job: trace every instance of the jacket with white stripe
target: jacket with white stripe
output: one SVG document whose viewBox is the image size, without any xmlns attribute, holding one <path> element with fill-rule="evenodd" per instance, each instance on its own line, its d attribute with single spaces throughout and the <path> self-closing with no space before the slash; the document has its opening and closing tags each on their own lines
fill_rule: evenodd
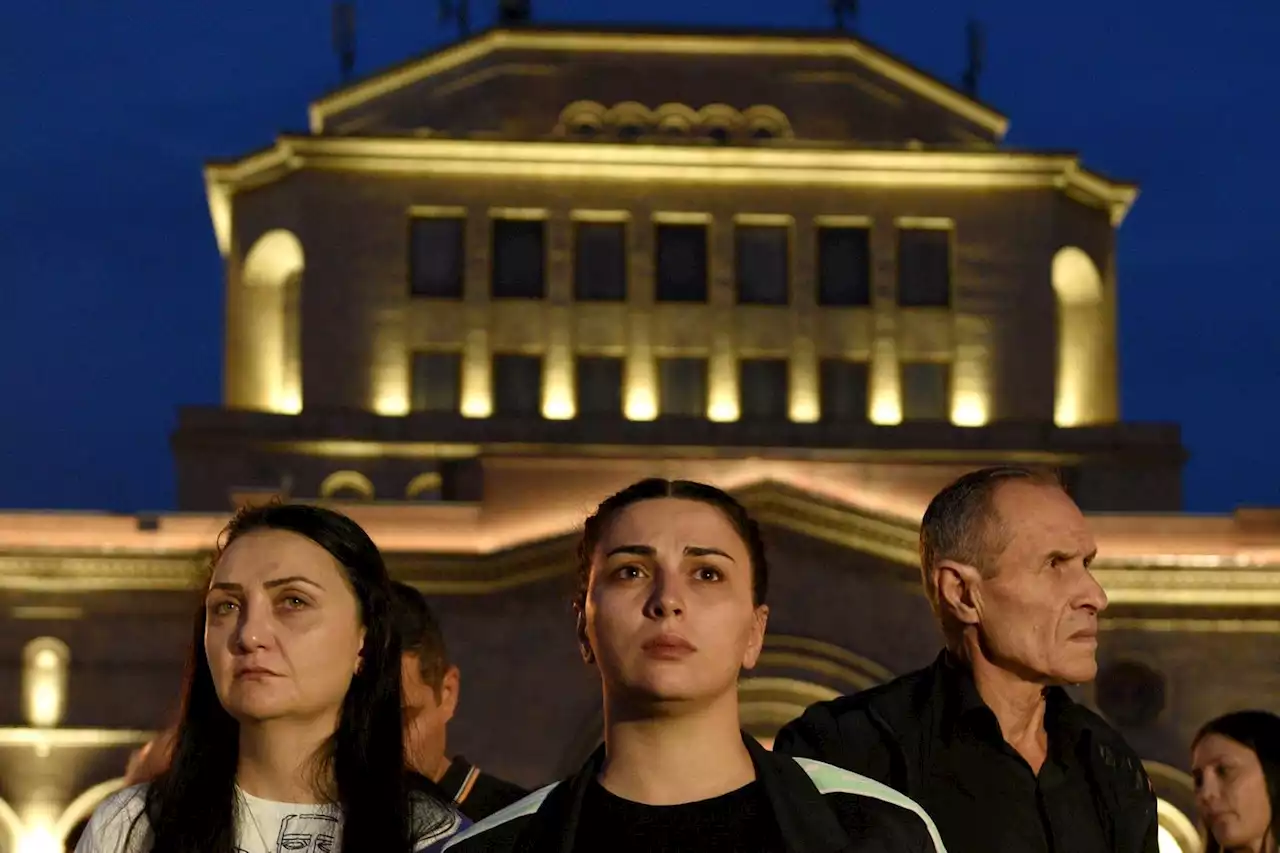
<svg viewBox="0 0 1280 853">
<path fill-rule="evenodd" d="M 933 822 L 916 803 L 891 788 L 866 777 L 813 760 L 785 756 L 769 752 L 744 733 L 744 741 L 789 853 L 946 853 Z M 605 753 L 601 746 L 573 778 L 543 788 L 487 818 L 448 842 L 444 849 L 452 853 L 573 853 L 585 794 L 598 775 Z"/>
</svg>

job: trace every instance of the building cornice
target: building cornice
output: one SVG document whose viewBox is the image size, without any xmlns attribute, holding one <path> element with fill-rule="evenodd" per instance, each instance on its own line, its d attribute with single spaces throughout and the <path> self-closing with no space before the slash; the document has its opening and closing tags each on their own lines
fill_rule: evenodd
<svg viewBox="0 0 1280 853">
<path fill-rule="evenodd" d="M 281 136 L 273 147 L 237 161 L 208 164 L 205 169 L 206 188 L 219 248 L 225 256 L 231 249 L 231 196 L 236 192 L 269 183 L 302 168 L 376 174 L 504 179 L 584 180 L 649 182 L 664 181 L 761 186 L 904 187 L 988 190 L 1011 189 L 1066 189 L 1106 209 L 1114 226 L 1120 225 L 1138 195 L 1138 186 L 1090 172 L 1074 154 L 1001 151 L 967 151 L 718 147 L 541 141 L 533 142 L 420 138 Z"/>
<path fill-rule="evenodd" d="M 215 516 L 178 516 L 176 529 L 166 533 L 163 519 L 156 534 L 141 532 L 130 538 L 123 529 L 112 537 L 105 529 L 99 535 L 115 544 L 92 551 L 86 544 L 38 547 L 30 535 L 23 540 L 10 526 L 0 527 L 0 589 L 30 593 L 43 592 L 80 593 L 101 591 L 190 589 L 200 582 L 212 539 L 207 533 L 223 520 Z M 1126 611 L 1143 607 L 1163 609 L 1160 621 L 1169 622 L 1169 613 L 1214 607 L 1224 612 L 1272 613 L 1280 603 L 1280 563 L 1240 554 L 1125 553 L 1112 557 L 1101 556 L 1093 569 L 1113 605 Z M 439 553 L 417 546 L 391 521 L 384 537 L 373 514 L 364 525 L 382 546 L 395 573 L 434 594 L 471 595 L 492 594 L 573 574 L 573 528 L 535 542 L 493 551 Z M 760 523 L 864 553 L 915 570 L 917 525 L 911 520 L 873 513 L 853 505 L 780 482 L 766 480 L 736 491 Z M 141 547 L 148 535 L 166 535 L 165 548 Z M 61 535 L 56 541 L 70 543 L 75 536 Z"/>
</svg>

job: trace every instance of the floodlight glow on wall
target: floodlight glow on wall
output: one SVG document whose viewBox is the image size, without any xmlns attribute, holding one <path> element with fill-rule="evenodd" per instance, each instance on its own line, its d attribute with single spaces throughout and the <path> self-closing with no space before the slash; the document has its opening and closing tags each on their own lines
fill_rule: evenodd
<svg viewBox="0 0 1280 853">
<path fill-rule="evenodd" d="M 62 641 L 52 637 L 42 637 L 30 641 L 24 649 L 22 686 L 24 715 L 28 724 L 34 727 L 45 728 L 56 726 L 61 720 L 65 710 L 70 654 L 69 647 Z"/>
</svg>

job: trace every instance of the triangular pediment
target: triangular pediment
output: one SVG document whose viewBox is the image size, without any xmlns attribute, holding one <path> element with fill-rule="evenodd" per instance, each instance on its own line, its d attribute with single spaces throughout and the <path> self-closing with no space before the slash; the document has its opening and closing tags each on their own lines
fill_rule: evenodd
<svg viewBox="0 0 1280 853">
<path fill-rule="evenodd" d="M 411 134 L 460 138 L 539 139 L 584 131 L 574 120 L 613 122 L 620 127 L 596 128 L 605 134 L 621 129 L 661 138 L 737 122 L 743 139 L 770 137 L 770 145 L 792 139 L 831 143 L 944 143 L 995 144 L 1007 130 L 1007 120 L 996 111 L 905 62 L 850 36 L 833 32 L 660 31 L 650 29 L 519 28 L 492 30 L 389 69 L 329 94 L 310 106 L 312 133 L 367 136 Z"/>
</svg>

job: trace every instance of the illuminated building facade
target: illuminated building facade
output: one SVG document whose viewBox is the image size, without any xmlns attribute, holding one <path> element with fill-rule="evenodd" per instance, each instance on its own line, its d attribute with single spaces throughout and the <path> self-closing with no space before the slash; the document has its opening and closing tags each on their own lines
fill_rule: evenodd
<svg viewBox="0 0 1280 853">
<path fill-rule="evenodd" d="M 1280 513 L 1253 511 L 1217 518 L 1178 516 L 1183 451 L 1177 426 L 1119 422 L 1115 322 L 1115 235 L 1137 189 L 1091 172 L 1072 154 L 1004 150 L 1005 117 L 867 44 L 842 36 L 514 28 L 492 31 L 329 95 L 311 106 L 309 132 L 282 136 L 267 150 L 205 170 L 214 231 L 226 266 L 227 323 L 224 406 L 182 409 L 173 441 L 182 513 L 157 517 L 25 513 L 0 516 L 0 589 L 8 614 L 0 782 L 0 822 L 33 853 L 55 844 L 116 781 L 128 753 L 173 710 L 201 568 L 232 505 L 273 494 L 333 502 L 366 526 L 399 574 L 436 597 L 465 686 L 452 744 L 499 774 L 533 785 L 573 767 L 599 738 L 598 687 L 578 659 L 569 612 L 574 527 L 601 497 L 645 475 L 700 478 L 737 491 L 765 526 L 773 565 L 771 633 L 761 665 L 742 685 L 744 724 L 763 740 L 810 702 L 877 683 L 930 661 L 939 643 L 914 567 L 916 525 L 929 495 L 962 471 L 1000 460 L 1056 466 L 1093 521 L 1101 546 L 1097 575 L 1110 595 L 1100 681 L 1079 693 L 1119 725 L 1151 765 L 1170 839 L 1194 851 L 1186 746 L 1197 725 L 1228 708 L 1272 705 L 1280 692 Z"/>
</svg>

